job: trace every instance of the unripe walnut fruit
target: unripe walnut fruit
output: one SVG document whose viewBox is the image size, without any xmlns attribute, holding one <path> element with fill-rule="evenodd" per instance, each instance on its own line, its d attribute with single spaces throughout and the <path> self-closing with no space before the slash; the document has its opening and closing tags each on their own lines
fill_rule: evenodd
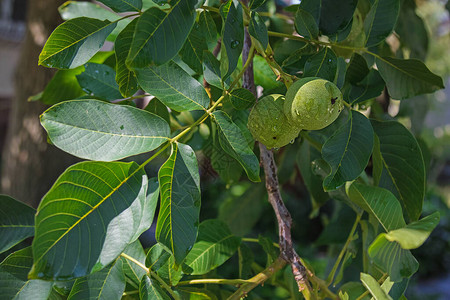
<svg viewBox="0 0 450 300">
<path fill-rule="evenodd" d="M 295 139 L 298 135 L 301 129 L 290 124 L 283 111 L 284 103 L 284 95 L 274 94 L 272 95 L 266 96 L 260 99 L 251 110 L 248 120 L 248 128 L 255 139 L 263 144 L 268 148 L 278 148 L 284 146 Z"/>
<path fill-rule="evenodd" d="M 284 111 L 289 121 L 298 127 L 307 130 L 319 130 L 331 124 L 339 115 L 343 108 L 343 99 L 342 94 L 338 87 L 333 83 L 329 81 L 319 78 L 312 77 L 301 79 L 290 86 L 287 92 L 284 107 Z"/>
</svg>

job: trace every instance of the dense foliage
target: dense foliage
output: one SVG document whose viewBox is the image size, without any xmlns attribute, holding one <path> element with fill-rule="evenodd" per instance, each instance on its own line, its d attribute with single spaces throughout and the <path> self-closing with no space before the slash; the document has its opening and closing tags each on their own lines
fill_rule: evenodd
<svg viewBox="0 0 450 300">
<path fill-rule="evenodd" d="M 376 98 L 403 100 L 443 88 L 442 79 L 427 68 L 416 50 L 417 38 L 404 33 L 407 22 L 424 29 L 423 21 L 415 13 L 413 0 L 304 0 L 298 5 L 277 8 L 274 1 L 156 0 L 101 0 L 104 6 L 82 1 L 69 1 L 59 8 L 65 22 L 52 32 L 38 60 L 41 65 L 58 70 L 44 91 L 32 98 L 52 106 L 39 117 L 51 144 L 86 161 L 68 167 L 44 197 L 36 211 L 7 195 L 0 196 L 0 251 L 8 254 L 0 265 L 0 295 L 8 299 L 237 299 L 247 296 L 251 299 L 403 299 L 408 282 L 419 266 L 411 251 L 421 246 L 439 222 L 439 213 L 421 215 L 426 187 L 426 168 L 420 143 L 405 126 L 387 114 Z M 269 143 L 259 148 L 247 126 L 250 110 L 259 98 L 281 101 L 288 88 L 307 78 L 332 81 L 342 93 L 344 102 L 329 123 L 317 108 L 324 92 L 305 107 L 325 128 L 318 130 L 301 130 L 299 139 L 287 138 L 283 144 Z M 278 217 L 285 205 L 270 199 L 280 187 L 289 207 L 303 212 L 303 220 L 296 220 L 297 212 L 292 213 L 294 224 L 304 224 L 292 228 L 294 246 L 290 245 L 291 232 L 285 233 L 282 220 L 258 220 L 267 195 Z M 256 117 L 274 121 L 263 130 L 274 130 L 279 138 L 291 129 L 295 138 L 299 132 L 283 120 L 286 132 L 276 128 L 280 118 L 291 119 L 283 104 L 277 112 L 271 102 Z M 311 242 L 295 241 L 297 229 L 316 233 L 314 247 L 327 254 L 325 266 L 314 259 Z M 152 246 L 140 241 L 154 222 Z M 261 222 L 270 223 L 273 232 L 259 232 Z M 291 195 L 297 185 L 306 186 L 307 193 Z M 325 226 L 306 219 L 308 212 L 311 218 L 320 215 Z M 301 263 L 291 260 L 293 247 L 298 249 Z M 280 244 L 273 243 L 277 225 L 280 229 Z M 277 179 L 272 152 L 279 167 Z M 31 247 L 22 241 L 33 236 Z M 260 163 L 266 171 L 263 179 Z"/>
</svg>

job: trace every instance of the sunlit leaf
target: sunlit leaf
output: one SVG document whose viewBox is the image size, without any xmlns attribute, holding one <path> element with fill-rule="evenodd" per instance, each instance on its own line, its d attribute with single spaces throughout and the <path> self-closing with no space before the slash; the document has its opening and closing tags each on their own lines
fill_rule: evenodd
<svg viewBox="0 0 450 300">
<path fill-rule="evenodd" d="M 143 213 L 140 209 L 146 200 L 147 179 L 143 170 L 135 163 L 107 162 L 82 162 L 68 168 L 58 179 L 50 190 L 41 201 L 36 216 L 36 231 L 33 243 L 33 252 L 34 262 L 29 278 L 37 278 L 65 280 L 85 276 L 110 264 L 125 248 L 132 240 L 135 234 Z"/>
<path fill-rule="evenodd" d="M 143 90 L 155 96 L 163 103 L 170 108 L 177 111 L 199 110 L 206 109 L 209 105 L 210 100 L 204 88 L 198 81 L 193 78 L 174 62 L 172 62 L 156 67 L 157 66 L 136 70 L 137 78 L 139 83 Z"/>
<path fill-rule="evenodd" d="M 392 300 L 392 299 L 388 294 L 383 291 L 376 279 L 375 279 L 370 275 L 365 273 L 361 273 L 360 276 L 361 281 L 366 288 L 374 298 L 376 300 Z"/>
<path fill-rule="evenodd" d="M 55 29 L 48 39 L 39 57 L 39 64 L 50 68 L 67 69 L 72 69 L 82 65 L 87 62 L 101 49 L 107 37 L 112 31 L 115 28 L 116 24 L 106 20 L 103 21 L 85 17 L 81 17 L 66 21 Z"/>
<path fill-rule="evenodd" d="M 117 160 L 129 156 L 150 151 L 158 147 L 168 139 L 170 131 L 168 124 L 160 117 L 145 111 L 130 106 L 116 105 L 94 100 L 78 100 L 63 102 L 55 105 L 41 115 L 41 124 L 46 130 L 52 143 L 63 150 L 81 158 L 106 161 Z"/>
</svg>

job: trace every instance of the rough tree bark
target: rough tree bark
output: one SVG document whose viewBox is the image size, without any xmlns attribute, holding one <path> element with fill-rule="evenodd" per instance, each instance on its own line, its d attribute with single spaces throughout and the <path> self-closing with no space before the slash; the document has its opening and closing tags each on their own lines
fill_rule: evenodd
<svg viewBox="0 0 450 300">
<path fill-rule="evenodd" d="M 39 116 L 46 108 L 43 104 L 36 102 L 27 102 L 28 97 L 41 92 L 54 73 L 54 70 L 48 69 L 38 65 L 38 57 L 46 40 L 54 28 L 62 21 L 59 16 L 57 9 L 65 0 L 29 0 L 28 4 L 26 36 L 22 46 L 22 50 L 15 76 L 15 94 L 9 115 L 8 131 L 2 157 L 2 163 L 1 184 L 2 192 L 35 207 L 37 206 L 41 198 L 67 166 L 73 163 L 75 159 L 47 143 L 46 134 L 39 122 Z"/>
</svg>

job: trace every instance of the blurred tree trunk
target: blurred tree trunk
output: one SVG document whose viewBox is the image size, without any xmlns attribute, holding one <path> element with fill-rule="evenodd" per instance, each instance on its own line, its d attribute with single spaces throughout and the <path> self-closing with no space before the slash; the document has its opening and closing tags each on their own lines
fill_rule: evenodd
<svg viewBox="0 0 450 300">
<path fill-rule="evenodd" d="M 28 97 L 41 92 L 54 74 L 54 70 L 48 69 L 38 65 L 38 57 L 46 40 L 55 27 L 62 22 L 57 10 L 58 6 L 62 4 L 65 0 L 29 0 L 27 4 L 27 30 L 15 76 L 15 95 L 10 110 L 7 136 L 3 151 L 2 160 L 1 184 L 2 192 L 11 196 L 32 206 L 37 207 L 41 198 L 67 166 L 76 160 L 46 142 L 46 134 L 39 122 L 39 116 L 46 108 L 43 104 L 36 102 L 27 102 Z"/>
</svg>

